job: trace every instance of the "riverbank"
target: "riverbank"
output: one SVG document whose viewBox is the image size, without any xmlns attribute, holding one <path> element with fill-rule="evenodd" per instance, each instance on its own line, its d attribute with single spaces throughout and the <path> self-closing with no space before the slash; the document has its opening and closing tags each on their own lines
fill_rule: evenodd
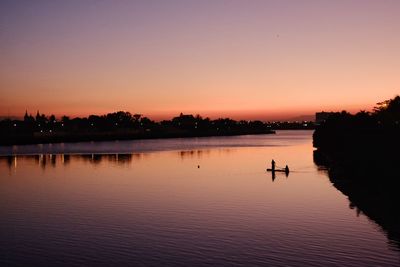
<svg viewBox="0 0 400 267">
<path fill-rule="evenodd" d="M 0 121 L 0 145 L 8 145 L 71 142 L 97 141 L 128 140 L 164 138 L 197 137 L 220 136 L 248 135 L 255 134 L 273 134 L 275 129 L 312 129 L 314 126 L 312 122 L 298 122 L 294 123 L 286 122 L 281 123 L 275 122 L 263 122 L 258 120 L 250 121 L 241 120 L 237 121 L 227 118 L 221 118 L 213 120 L 209 118 L 203 118 L 199 115 L 194 116 L 182 114 L 169 120 L 165 120 L 158 122 L 152 120 L 139 114 L 132 114 L 128 112 L 119 111 L 119 112 L 105 114 L 100 116 L 92 115 L 82 118 L 77 117 L 72 119 L 65 116 L 58 120 L 54 115 L 47 116 L 38 112 L 35 118 L 26 112 L 23 120 L 4 120 Z"/>
<path fill-rule="evenodd" d="M 125 130 L 127 131 L 105 132 L 86 132 L 66 133 L 62 132 L 50 133 L 36 133 L 29 135 L 1 135 L 0 142 L 0 146 L 2 146 L 32 144 L 63 143 L 94 141 L 134 140 L 149 139 L 183 138 L 188 137 L 202 137 L 225 136 L 250 135 L 269 134 L 275 134 L 275 131 L 271 130 L 234 130 L 228 131 L 224 130 L 218 131 L 198 131 L 194 132 L 184 131 L 155 132 L 147 131 L 139 131 Z"/>
</svg>

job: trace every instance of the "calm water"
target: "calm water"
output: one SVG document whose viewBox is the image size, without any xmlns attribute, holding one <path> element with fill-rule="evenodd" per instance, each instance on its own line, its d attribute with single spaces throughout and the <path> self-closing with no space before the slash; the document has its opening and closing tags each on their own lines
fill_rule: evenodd
<svg viewBox="0 0 400 267">
<path fill-rule="evenodd" d="M 0 266 L 264 266 L 400 266 L 400 253 L 397 247 L 390 243 L 381 228 L 355 209 L 349 208 L 349 200 L 331 185 L 326 173 L 313 165 L 311 131 L 281 131 L 275 135 L 110 142 L 9 147 L 0 149 L 2 155 L 11 153 L 26 154 L 14 157 L 0 157 Z M 272 158 L 280 165 L 289 164 L 292 171 L 288 177 L 279 173 L 274 179 L 265 170 Z"/>
</svg>

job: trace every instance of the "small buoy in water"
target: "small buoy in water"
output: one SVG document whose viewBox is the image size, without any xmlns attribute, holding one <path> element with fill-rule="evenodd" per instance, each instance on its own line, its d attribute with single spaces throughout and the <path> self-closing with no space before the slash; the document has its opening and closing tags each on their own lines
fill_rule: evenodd
<svg viewBox="0 0 400 267">
<path fill-rule="evenodd" d="M 199 168 L 200 168 L 200 165 L 196 166 Z"/>
</svg>

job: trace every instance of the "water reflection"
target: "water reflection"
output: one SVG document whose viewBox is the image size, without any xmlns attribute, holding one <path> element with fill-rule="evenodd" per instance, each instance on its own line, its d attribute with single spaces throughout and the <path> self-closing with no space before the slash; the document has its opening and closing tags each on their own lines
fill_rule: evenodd
<svg viewBox="0 0 400 267">
<path fill-rule="evenodd" d="M 10 170 L 16 170 L 18 166 L 17 163 L 19 161 L 24 161 L 27 163 L 31 162 L 44 169 L 49 168 L 54 168 L 60 165 L 69 165 L 73 161 L 81 161 L 92 164 L 99 164 L 104 161 L 112 163 L 116 163 L 120 165 L 129 164 L 134 160 L 132 159 L 139 160 L 142 158 L 143 154 L 80 154 L 82 155 L 76 154 L 73 155 L 63 154 L 56 155 L 52 154 L 42 154 L 38 155 L 33 155 L 11 156 L 0 156 L 0 164 L 6 164 Z"/>
<path fill-rule="evenodd" d="M 342 172 L 338 175 L 335 166 L 328 168 L 329 164 L 326 160 L 326 157 L 320 151 L 316 150 L 313 154 L 314 163 L 317 165 L 319 170 L 326 173 L 334 187 L 348 197 L 349 204 L 349 208 L 355 210 L 357 218 L 361 214 L 363 214 L 369 219 L 379 226 L 386 235 L 391 246 L 397 250 L 400 250 L 400 215 L 398 207 L 398 201 L 391 190 L 386 190 L 384 186 L 380 187 L 377 183 L 371 184 L 365 181 L 360 181 L 351 178 L 349 172 Z M 382 176 L 380 180 L 384 180 Z"/>
<path fill-rule="evenodd" d="M 181 159 L 194 158 L 201 158 L 205 155 L 209 155 L 210 154 L 210 150 L 209 149 L 207 150 L 198 149 L 194 150 L 194 149 L 192 150 L 185 150 L 179 151 L 177 152 Z M 229 151 L 229 149 L 226 149 L 226 151 Z"/>
<path fill-rule="evenodd" d="M 0 155 L 16 155 L 39 154 L 108 154 L 123 153 L 127 154 L 157 151 L 190 151 L 194 149 L 193 153 L 206 151 L 212 148 L 227 148 L 250 147 L 270 147 L 285 146 L 303 142 L 309 140 L 311 131 L 300 131 L 279 131 L 275 134 L 238 136 L 220 137 L 179 138 L 163 139 L 141 140 L 108 141 L 102 142 L 55 143 L 51 144 L 17 145 L 19 146 L 0 146 Z"/>
<path fill-rule="evenodd" d="M 27 155 L 0 156 L 0 164 L 7 164 L 9 171 L 16 171 L 18 167 L 18 162 L 23 161 L 26 163 L 33 163 L 43 169 L 50 168 L 54 168 L 58 166 L 66 166 L 74 162 L 80 161 L 86 163 L 96 165 L 106 162 L 115 164 L 120 166 L 132 164 L 134 162 L 150 156 L 147 152 L 144 153 L 126 153 L 104 154 L 49 154 Z M 177 154 L 182 160 L 187 159 L 200 159 L 206 156 L 210 156 L 211 150 L 209 149 L 197 149 L 195 150 L 184 150 L 176 152 Z M 220 153 L 229 153 L 233 151 L 233 149 L 216 149 Z"/>
<path fill-rule="evenodd" d="M 168 151 L 132 153 L 123 151 L 116 153 L 38 153 L 32 156 L 0 157 L 0 266 L 114 266 L 125 265 L 156 266 L 381 266 L 398 266 L 398 252 L 388 246 L 386 236 L 364 216 L 355 217 L 346 198 L 327 181 L 326 174 L 316 168 L 312 159 L 311 132 L 303 138 L 304 142 L 298 141 L 303 133 L 286 133 L 295 137 L 287 146 L 226 147 L 199 149 L 187 143 L 182 147 Z M 266 171 L 273 157 L 278 162 L 288 164 L 291 170 L 289 180 L 281 173 L 277 173 L 272 183 L 270 174 Z M 171 139 L 154 143 L 154 150 L 171 144 Z M 240 137 L 240 143 L 254 142 L 254 137 Z M 259 143 L 269 144 L 270 136 L 259 137 Z M 352 201 L 355 211 L 364 209 L 356 201 Z M 231 137 L 227 139 L 221 143 L 232 142 Z M 211 139 L 201 139 L 204 144 Z"/>
<path fill-rule="evenodd" d="M 285 176 L 287 179 L 289 176 L 289 172 L 278 172 L 273 171 L 269 172 L 271 173 L 272 182 L 274 182 L 277 176 Z"/>
</svg>

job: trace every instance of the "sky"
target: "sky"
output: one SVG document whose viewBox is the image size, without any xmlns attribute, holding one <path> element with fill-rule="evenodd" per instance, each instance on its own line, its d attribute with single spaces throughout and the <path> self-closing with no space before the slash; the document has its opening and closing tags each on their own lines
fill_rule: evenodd
<svg viewBox="0 0 400 267">
<path fill-rule="evenodd" d="M 400 0 L 360 0 L 356 1 L 306 0 L 247 1 L 237 0 L 184 0 L 102 1 L 82 0 L 16 1 L 1 0 L 0 5 L 0 116 L 22 116 L 26 109 L 34 115 L 38 111 L 48 114 L 79 116 L 107 113 L 120 110 L 143 114 L 155 119 L 169 118 L 182 112 L 202 115 L 214 118 L 227 116 L 238 119 L 258 119 L 267 120 L 292 118 L 321 111 L 352 110 L 370 110 L 377 102 L 391 98 L 400 93 Z"/>
</svg>

